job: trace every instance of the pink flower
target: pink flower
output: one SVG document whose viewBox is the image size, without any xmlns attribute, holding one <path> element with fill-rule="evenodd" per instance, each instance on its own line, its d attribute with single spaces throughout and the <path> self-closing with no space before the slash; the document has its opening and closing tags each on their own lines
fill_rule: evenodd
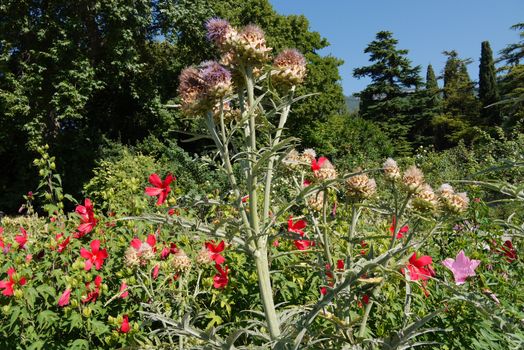
<svg viewBox="0 0 524 350">
<path fill-rule="evenodd" d="M 399 239 L 403 238 L 403 234 L 408 232 L 409 228 L 408 225 L 406 225 L 399 229 L 398 229 L 396 238 Z M 396 218 L 397 217 L 393 216 L 392 224 L 389 229 L 391 233 L 392 236 L 394 233 L 396 222 Z"/>
<path fill-rule="evenodd" d="M 121 294 L 119 296 L 120 298 L 125 299 L 127 296 L 128 298 L 129 293 L 127 289 L 128 287 L 125 281 L 124 280 L 121 284 L 119 291 Z"/>
<path fill-rule="evenodd" d="M 58 302 L 58 306 L 63 307 L 69 304 L 70 299 L 71 289 L 66 289 L 62 294 L 59 299 Z"/>
<path fill-rule="evenodd" d="M 304 232 L 303 230 L 307 225 L 306 221 L 302 220 L 298 220 L 297 222 L 293 223 L 293 218 L 294 217 L 290 216 L 288 222 L 288 232 L 296 233 L 300 235 L 300 236 L 304 236 Z"/>
<path fill-rule="evenodd" d="M 229 281 L 228 276 L 229 270 L 227 265 L 224 270 L 219 264 L 215 264 L 215 268 L 216 268 L 218 272 L 213 278 L 214 284 L 213 283 L 214 288 L 220 289 L 226 287 Z"/>
<path fill-rule="evenodd" d="M 149 178 L 149 182 L 155 187 L 146 187 L 145 192 L 148 196 L 157 196 L 158 198 L 156 205 L 162 205 L 165 201 L 169 192 L 172 190 L 169 185 L 173 180 L 177 179 L 171 175 L 173 174 L 168 174 L 163 182 L 160 177 L 156 173 L 152 173 Z"/>
<path fill-rule="evenodd" d="M 125 315 L 123 317 L 122 325 L 121 323 L 120 331 L 123 333 L 128 333 L 130 330 L 130 326 L 129 322 L 128 317 L 129 316 Z"/>
<path fill-rule="evenodd" d="M 100 240 L 93 240 L 90 245 L 91 251 L 86 250 L 88 249 L 82 248 L 80 250 L 80 254 L 83 258 L 87 259 L 85 263 L 85 270 L 87 271 L 91 269 L 93 264 L 98 271 L 102 266 L 105 260 L 108 256 L 107 250 L 105 249 L 100 250 Z"/>
<path fill-rule="evenodd" d="M 79 231 L 75 234 L 75 238 L 80 238 L 92 231 L 96 225 L 98 221 L 95 217 L 93 210 L 93 206 L 90 199 L 86 198 L 83 205 L 78 205 L 75 210 L 80 216 L 81 222 L 77 229 Z"/>
<path fill-rule="evenodd" d="M 3 295 L 8 296 L 13 296 L 14 294 L 14 288 L 17 284 L 20 286 L 26 285 L 26 281 L 25 277 L 21 277 L 18 281 L 15 280 L 14 275 L 16 273 L 15 269 L 12 267 L 7 270 L 8 278 L 9 276 L 8 280 L 2 281 L 0 281 L 0 289 L 4 289 L 2 292 Z"/>
<path fill-rule="evenodd" d="M 209 253 L 209 256 L 211 260 L 215 261 L 215 263 L 220 265 L 221 264 L 225 262 L 225 259 L 220 253 L 224 251 L 225 246 L 225 242 L 223 240 L 215 246 L 214 241 L 205 243 L 205 247 L 206 247 Z"/>
<path fill-rule="evenodd" d="M 156 280 L 159 274 L 160 265 L 158 264 L 156 264 L 153 269 L 152 274 L 153 279 L 155 279 Z"/>
<path fill-rule="evenodd" d="M 456 285 L 460 285 L 465 283 L 467 277 L 476 275 L 474 270 L 479 266 L 480 262 L 479 260 L 472 260 L 466 256 L 463 250 L 462 250 L 457 254 L 456 259 L 448 258 L 441 263 L 446 267 L 451 270 L 454 276 Z"/>
<path fill-rule="evenodd" d="M 26 230 L 22 227 L 20 227 L 20 230 L 21 234 L 14 237 L 15 240 L 18 244 L 19 245 L 19 249 L 24 249 L 26 244 L 28 240 L 28 236 Z"/>
</svg>

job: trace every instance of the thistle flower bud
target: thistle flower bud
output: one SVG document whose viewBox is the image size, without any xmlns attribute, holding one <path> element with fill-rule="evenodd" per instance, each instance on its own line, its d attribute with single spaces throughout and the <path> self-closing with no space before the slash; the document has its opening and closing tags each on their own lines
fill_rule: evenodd
<svg viewBox="0 0 524 350">
<path fill-rule="evenodd" d="M 469 198 L 468 198 L 466 193 L 464 192 L 460 192 L 462 193 L 457 193 L 452 196 L 451 199 L 448 204 L 448 209 L 455 213 L 462 213 L 467 210 L 467 209 L 469 205 Z"/>
<path fill-rule="evenodd" d="M 315 150 L 310 148 L 303 150 L 302 156 L 303 156 L 305 160 L 306 161 L 303 161 L 309 165 L 310 164 L 312 160 L 316 159 L 317 155 Z"/>
<path fill-rule="evenodd" d="M 321 211 L 323 207 L 324 197 L 324 192 L 322 191 L 317 191 L 312 194 L 312 195 L 308 197 L 307 202 L 308 207 L 316 211 Z"/>
<path fill-rule="evenodd" d="M 139 265 L 140 263 L 140 258 L 137 251 L 132 247 L 130 247 L 126 250 L 125 255 L 125 264 L 130 267 L 135 267 Z"/>
<path fill-rule="evenodd" d="M 371 179 L 364 173 L 355 175 L 348 178 L 345 182 L 347 195 L 351 198 L 358 199 L 363 199 L 370 198 L 376 191 L 376 183 L 374 179 Z M 359 172 L 362 170 L 358 167 L 354 172 Z"/>
<path fill-rule="evenodd" d="M 304 56 L 296 49 L 286 49 L 279 54 L 274 60 L 273 64 L 274 68 L 272 75 L 273 81 L 277 84 L 281 84 L 285 86 L 290 86 L 299 84 L 303 81 L 306 74 L 306 61 Z"/>
<path fill-rule="evenodd" d="M 175 270 L 177 271 L 184 272 L 188 271 L 191 267 L 192 263 L 190 259 L 185 253 L 182 249 L 179 249 L 177 253 L 175 253 L 172 260 L 172 264 Z"/>
<path fill-rule="evenodd" d="M 217 62 L 213 61 L 207 61 L 203 63 L 202 62 L 200 74 L 204 83 L 206 87 L 205 91 L 207 96 L 212 99 L 220 98 L 231 92 L 232 88 L 231 73 Z"/>
<path fill-rule="evenodd" d="M 441 199 L 442 200 L 446 201 L 450 201 L 454 194 L 455 194 L 454 190 L 452 186 L 446 183 L 440 186 L 439 191 Z"/>
<path fill-rule="evenodd" d="M 194 67 L 188 67 L 181 71 L 179 79 L 179 85 L 178 92 L 182 102 L 182 110 L 189 115 L 197 115 L 200 113 L 205 112 L 204 103 L 203 104 L 207 88 L 205 81 L 203 79 L 200 71 Z"/>
<path fill-rule="evenodd" d="M 385 177 L 390 180 L 394 181 L 400 178 L 400 170 L 395 160 L 391 158 L 387 158 L 383 165 L 383 169 L 385 174 Z"/>
<path fill-rule="evenodd" d="M 336 179 L 337 175 L 336 169 L 334 167 L 331 162 L 327 159 L 325 159 L 320 166 L 319 170 L 314 171 L 314 176 L 318 179 L 322 181 L 323 180 L 331 180 Z"/>
<path fill-rule="evenodd" d="M 221 49 L 225 49 L 235 40 L 238 35 L 237 31 L 232 27 L 228 21 L 223 19 L 217 18 L 210 18 L 205 24 L 207 32 L 207 39 L 211 41 Z"/>
<path fill-rule="evenodd" d="M 239 34 L 235 49 L 238 54 L 241 58 L 250 62 L 251 63 L 261 63 L 267 61 L 269 58 L 268 52 L 272 49 L 267 47 L 264 32 L 260 27 L 251 24 L 243 28 L 243 29 Z"/>
<path fill-rule="evenodd" d="M 208 265 L 213 263 L 214 262 L 212 258 L 211 257 L 209 250 L 206 248 L 202 248 L 199 252 L 196 258 L 196 260 L 197 264 L 202 265 Z"/>
<path fill-rule="evenodd" d="M 404 185 L 408 188 L 409 191 L 416 192 L 420 186 L 422 186 L 424 180 L 424 176 L 421 170 L 419 169 L 415 166 L 410 166 L 404 173 L 403 177 L 403 181 Z"/>
<path fill-rule="evenodd" d="M 415 195 L 413 202 L 413 206 L 417 209 L 421 211 L 433 210 L 437 207 L 438 199 L 431 186 L 427 184 L 423 184 L 419 189 Z"/>
<path fill-rule="evenodd" d="M 290 168 L 293 169 L 297 168 L 300 164 L 300 155 L 296 149 L 292 149 L 286 156 L 283 160 L 284 165 L 285 165 Z"/>
</svg>

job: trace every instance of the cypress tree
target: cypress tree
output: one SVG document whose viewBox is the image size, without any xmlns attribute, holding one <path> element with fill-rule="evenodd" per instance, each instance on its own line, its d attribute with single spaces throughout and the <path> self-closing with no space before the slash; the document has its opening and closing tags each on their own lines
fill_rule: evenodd
<svg viewBox="0 0 524 350">
<path fill-rule="evenodd" d="M 481 116 L 485 122 L 486 122 L 490 125 L 496 125 L 501 123 L 500 114 L 496 105 L 488 108 L 486 107 L 496 102 L 500 99 L 496 83 L 496 76 L 492 50 L 488 41 L 483 41 L 481 45 L 481 54 L 479 68 L 479 97 L 482 107 L 481 112 Z"/>
<path fill-rule="evenodd" d="M 431 91 L 437 91 L 439 88 L 437 83 L 437 79 L 432 66 L 430 63 L 427 68 L 426 77 L 426 90 Z"/>
</svg>

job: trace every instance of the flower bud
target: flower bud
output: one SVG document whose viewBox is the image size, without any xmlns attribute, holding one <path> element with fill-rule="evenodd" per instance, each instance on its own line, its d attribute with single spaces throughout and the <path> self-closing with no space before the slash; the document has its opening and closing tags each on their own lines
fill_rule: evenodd
<svg viewBox="0 0 524 350">
<path fill-rule="evenodd" d="M 291 86 L 300 84 L 303 81 L 306 74 L 306 61 L 303 55 L 297 49 L 286 49 L 281 52 L 274 60 L 273 64 L 274 68 L 272 72 L 272 78 L 275 84 L 280 84 L 284 86 Z"/>
<path fill-rule="evenodd" d="M 192 262 L 182 249 L 179 249 L 177 253 L 175 253 L 173 257 L 172 264 L 175 270 L 178 271 L 183 272 L 187 271 L 191 268 Z"/>
<path fill-rule="evenodd" d="M 394 181 L 400 178 L 400 170 L 395 160 L 391 158 L 387 158 L 383 165 L 383 171 L 384 169 L 385 177 L 389 180 Z"/>
<path fill-rule="evenodd" d="M 246 61 L 253 64 L 266 62 L 269 58 L 268 52 L 272 49 L 267 47 L 264 32 L 260 27 L 251 24 L 243 28 L 243 29 L 238 36 L 238 40 L 235 44 L 235 51 L 243 61 Z"/>
<path fill-rule="evenodd" d="M 359 200 L 369 198 L 376 193 L 376 184 L 375 180 L 368 177 L 366 173 L 362 173 L 350 177 L 345 181 L 346 189 L 346 193 L 350 198 Z M 354 172 L 361 172 L 362 170 L 358 167 Z"/>
<path fill-rule="evenodd" d="M 322 191 L 317 191 L 310 195 L 307 199 L 307 204 L 310 209 L 317 211 L 321 211 L 323 207 L 324 197 L 324 192 Z"/>
<path fill-rule="evenodd" d="M 415 195 L 413 201 L 413 206 L 417 209 L 421 211 L 430 211 L 436 208 L 438 203 L 438 199 L 431 186 L 427 184 L 423 184 L 419 189 Z"/>
<path fill-rule="evenodd" d="M 423 183 L 424 179 L 424 175 L 423 175 L 422 171 L 415 166 L 414 165 L 410 167 L 404 172 L 403 178 L 403 182 L 407 189 L 412 192 L 416 192 Z"/>
<path fill-rule="evenodd" d="M 201 64 L 202 68 L 201 69 L 200 74 L 206 86 L 206 93 L 208 98 L 215 99 L 220 98 L 226 95 L 231 92 L 232 88 L 231 73 L 217 62 L 213 61 L 207 61 Z"/>
</svg>

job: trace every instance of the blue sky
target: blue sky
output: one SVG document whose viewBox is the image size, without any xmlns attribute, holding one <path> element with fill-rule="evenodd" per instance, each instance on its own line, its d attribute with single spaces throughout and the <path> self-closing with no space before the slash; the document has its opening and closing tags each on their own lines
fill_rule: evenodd
<svg viewBox="0 0 524 350">
<path fill-rule="evenodd" d="M 370 81 L 365 79 L 358 80 L 352 77 L 353 68 L 367 65 L 369 56 L 363 52 L 368 43 L 373 40 L 376 33 L 381 30 L 391 31 L 399 42 L 398 48 L 410 50 L 408 56 L 415 65 L 422 65 L 422 75 L 425 76 L 426 66 L 431 62 L 437 75 L 441 74 L 446 60 L 441 51 L 456 49 L 462 58 L 470 58 L 474 60 L 468 67 L 472 80 L 478 80 L 478 64 L 481 42 L 488 39 L 495 54 L 507 45 L 519 41 L 518 32 L 508 29 L 511 25 L 524 21 L 524 0 L 296 0 L 269 0 L 280 14 L 303 14 L 310 20 L 310 30 L 317 31 L 330 42 L 330 46 L 319 53 L 325 55 L 330 54 L 346 61 L 340 69 L 345 95 L 349 95 L 363 89 Z"/>
</svg>

